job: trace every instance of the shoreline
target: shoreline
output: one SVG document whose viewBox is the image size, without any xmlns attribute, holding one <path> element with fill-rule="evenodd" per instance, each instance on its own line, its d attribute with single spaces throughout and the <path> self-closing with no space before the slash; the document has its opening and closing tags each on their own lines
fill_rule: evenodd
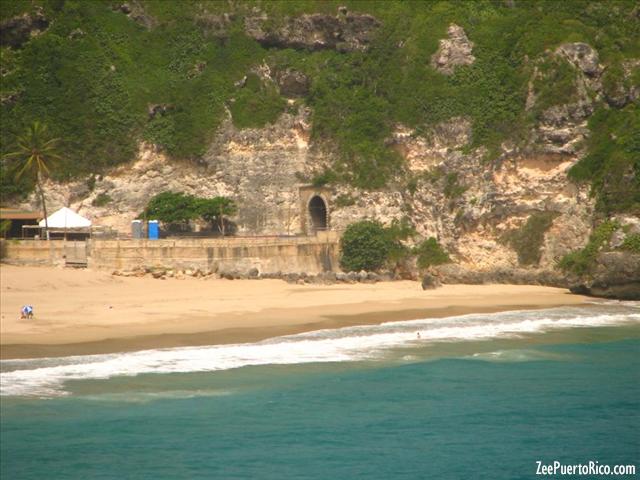
<svg viewBox="0 0 640 480">
<path fill-rule="evenodd" d="M 113 338 L 88 342 L 53 344 L 0 344 L 0 360 L 26 359 L 104 354 L 171 348 L 250 343 L 278 337 L 326 329 L 336 329 L 344 327 L 379 324 L 388 322 L 407 321 L 429 318 L 441 318 L 471 314 L 494 313 L 521 310 L 535 310 L 553 307 L 534 305 L 515 305 L 503 306 L 497 305 L 493 307 L 474 308 L 454 307 L 441 309 L 411 310 L 401 310 L 386 312 L 374 312 L 350 315 L 336 315 L 323 321 L 282 326 L 230 328 L 190 333 L 173 333 Z M 573 304 L 559 304 L 554 307 L 568 306 Z"/>
<path fill-rule="evenodd" d="M 407 281 L 346 285 L 291 285 L 279 280 L 227 280 L 124 278 L 98 271 L 61 269 L 52 267 L 20 267 L 1 265 L 1 286 L 0 359 L 36 358 L 111 353 L 162 348 L 253 342 L 269 338 L 315 330 L 398 321 L 517 310 L 528 310 L 573 305 L 586 305 L 591 299 L 558 288 L 522 285 L 446 285 L 439 289 L 423 291 L 418 282 Z M 27 303 L 34 304 L 36 317 L 32 320 L 17 319 L 20 306 Z"/>
</svg>

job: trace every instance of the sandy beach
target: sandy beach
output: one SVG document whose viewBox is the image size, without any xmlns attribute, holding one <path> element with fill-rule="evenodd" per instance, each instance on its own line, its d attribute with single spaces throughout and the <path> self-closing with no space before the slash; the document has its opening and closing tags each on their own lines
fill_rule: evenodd
<svg viewBox="0 0 640 480">
<path fill-rule="evenodd" d="M 193 345 L 244 342 L 323 328 L 475 313 L 581 304 L 586 299 L 559 288 L 513 285 L 447 285 L 437 290 L 423 291 L 419 283 L 409 281 L 346 285 L 291 285 L 279 280 L 231 280 L 176 279 L 158 280 L 150 278 L 115 277 L 105 272 L 44 267 L 21 267 L 1 265 L 0 354 L 2 358 L 25 358 L 111 352 Z M 19 319 L 19 310 L 24 303 L 34 305 L 35 318 L 30 320 Z"/>
</svg>

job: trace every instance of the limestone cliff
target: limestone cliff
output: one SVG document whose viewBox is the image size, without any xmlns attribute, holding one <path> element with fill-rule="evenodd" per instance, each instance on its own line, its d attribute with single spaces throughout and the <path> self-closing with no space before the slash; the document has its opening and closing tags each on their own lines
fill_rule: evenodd
<svg viewBox="0 0 640 480">
<path fill-rule="evenodd" d="M 555 268 L 558 258 L 585 245 L 599 217 L 589 184 L 572 182 L 566 173 L 587 154 L 586 144 L 591 134 L 588 123 L 599 104 L 618 109 L 638 102 L 639 90 L 633 79 L 640 63 L 633 59 L 622 62 L 622 75 L 604 85 L 606 69 L 594 47 L 582 42 L 567 42 L 527 60 L 528 84 L 525 113 L 533 119 L 517 141 L 504 141 L 494 152 L 474 141 L 474 120 L 465 114 L 416 128 L 397 122 L 384 144 L 402 158 L 402 164 L 381 189 L 366 189 L 341 181 L 322 186 L 313 180 L 333 166 L 340 153 L 332 141 L 313 135 L 312 78 L 289 66 L 267 61 L 250 66 L 244 77 L 236 78 L 234 95 L 241 95 L 249 74 L 258 78 L 256 92 L 278 92 L 286 106 L 274 122 L 260 128 L 237 128 L 227 105 L 233 105 L 234 97 L 225 105 L 227 116 L 212 135 L 205 153 L 190 161 L 171 159 L 160 146 L 141 140 L 135 160 L 88 179 L 45 185 L 50 211 L 65 204 L 102 224 L 128 234 L 131 222 L 154 194 L 169 190 L 207 197 L 222 195 L 234 198 L 240 208 L 234 220 L 241 235 L 273 235 L 310 233 L 309 200 L 316 193 L 326 204 L 329 228 L 340 231 L 352 222 L 369 217 L 385 223 L 407 218 L 419 234 L 413 241 L 435 236 L 450 253 L 455 263 L 439 269 L 444 281 L 501 281 L 567 284 L 564 276 Z M 301 51 L 336 50 L 366 56 L 372 36 L 383 24 L 372 15 L 340 11 L 338 15 L 308 14 L 287 17 L 276 22 L 256 8 L 243 18 L 244 33 L 264 47 Z M 475 43 L 459 25 L 451 23 L 436 52 L 424 60 L 440 75 L 450 79 L 459 69 L 476 65 Z M 213 16 L 201 11 L 198 22 L 214 26 L 216 41 L 225 42 L 232 22 L 230 15 Z M 558 71 L 564 71 L 567 95 L 562 99 L 550 98 L 549 85 Z M 150 119 L 172 114 L 173 107 L 154 104 L 149 109 Z M 121 5 L 120 10 L 137 21 L 138 2 Z M 34 195 L 23 206 L 36 206 Z M 142 26 L 152 29 L 153 21 Z"/>
</svg>

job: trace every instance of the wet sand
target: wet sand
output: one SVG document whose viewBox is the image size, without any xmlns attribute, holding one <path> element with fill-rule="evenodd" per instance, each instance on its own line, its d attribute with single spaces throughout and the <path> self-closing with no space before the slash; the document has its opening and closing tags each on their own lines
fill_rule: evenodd
<svg viewBox="0 0 640 480">
<path fill-rule="evenodd" d="M 2 265 L 0 269 L 0 357 L 4 359 L 101 353 L 182 346 L 248 342 L 276 336 L 326 328 L 455 315 L 582 304 L 586 298 L 558 288 L 520 285 L 447 285 L 437 290 L 423 291 L 419 283 L 409 281 L 346 285 L 291 285 L 279 280 L 230 280 L 176 279 L 158 280 L 146 277 L 115 277 L 105 272 L 44 267 L 21 267 Z M 35 319 L 20 320 L 19 309 L 24 304 L 34 305 Z"/>
</svg>

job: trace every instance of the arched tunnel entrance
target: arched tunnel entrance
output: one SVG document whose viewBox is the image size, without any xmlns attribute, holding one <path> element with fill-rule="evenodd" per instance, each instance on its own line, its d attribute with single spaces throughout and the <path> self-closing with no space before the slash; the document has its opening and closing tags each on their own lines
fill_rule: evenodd
<svg viewBox="0 0 640 480">
<path fill-rule="evenodd" d="M 311 226 L 314 231 L 321 230 L 326 230 L 328 226 L 328 222 L 327 207 L 325 202 L 322 197 L 316 195 L 311 198 L 308 205 L 309 213 L 309 217 L 311 221 Z"/>
</svg>

